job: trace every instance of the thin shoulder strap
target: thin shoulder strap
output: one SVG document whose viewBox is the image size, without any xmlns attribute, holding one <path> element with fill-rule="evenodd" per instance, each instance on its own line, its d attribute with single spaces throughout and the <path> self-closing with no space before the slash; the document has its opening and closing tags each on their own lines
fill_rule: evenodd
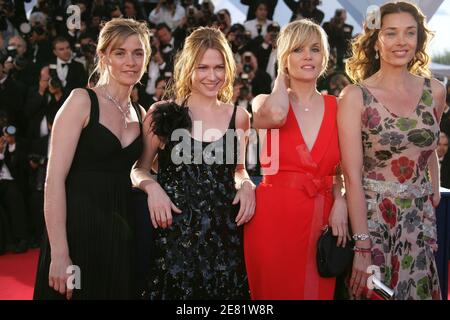
<svg viewBox="0 0 450 320">
<path fill-rule="evenodd" d="M 430 93 L 432 92 L 431 83 L 431 79 L 429 78 L 425 78 L 424 81 L 424 86 Z"/>
<path fill-rule="evenodd" d="M 97 124 L 99 121 L 99 104 L 98 99 L 96 93 L 92 89 L 88 88 L 86 88 L 87 91 L 90 97 L 91 104 L 90 111 L 90 119 L 89 121 L 90 123 L 95 121 Z"/>
<path fill-rule="evenodd" d="M 235 125 L 236 119 L 237 107 L 235 104 L 233 111 L 233 113 L 231 117 L 230 122 L 228 126 L 229 129 L 236 129 L 236 123 Z"/>
<path fill-rule="evenodd" d="M 142 131 L 142 116 L 141 111 L 139 105 L 140 104 L 134 103 L 132 101 L 132 106 L 133 106 L 136 112 L 138 119 L 140 127 L 141 133 Z"/>
<path fill-rule="evenodd" d="M 376 99 L 366 87 L 362 84 L 356 84 L 361 90 L 362 91 L 363 99 L 363 105 L 366 106 L 370 103 L 367 103 L 372 100 L 369 98 L 373 98 L 375 101 Z"/>
</svg>

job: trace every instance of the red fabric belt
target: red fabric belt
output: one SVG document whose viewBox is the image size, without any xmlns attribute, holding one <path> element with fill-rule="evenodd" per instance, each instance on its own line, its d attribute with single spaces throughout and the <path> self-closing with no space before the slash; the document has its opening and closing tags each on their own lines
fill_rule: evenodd
<svg viewBox="0 0 450 320">
<path fill-rule="evenodd" d="M 318 194 L 327 195 L 331 195 L 334 180 L 334 176 L 330 176 L 316 177 L 312 175 L 298 172 L 279 172 L 275 175 L 264 176 L 262 183 L 267 184 L 284 187 L 298 189 L 302 190 L 307 193 L 309 197 L 314 197 Z"/>
</svg>

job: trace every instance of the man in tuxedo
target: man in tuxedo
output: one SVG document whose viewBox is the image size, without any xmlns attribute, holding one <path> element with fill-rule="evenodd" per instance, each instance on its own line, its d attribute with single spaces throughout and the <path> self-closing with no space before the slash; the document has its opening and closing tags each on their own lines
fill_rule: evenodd
<svg viewBox="0 0 450 320">
<path fill-rule="evenodd" d="M 23 149 L 21 144 L 16 143 L 16 128 L 13 126 L 8 126 L 2 130 L 2 134 L 0 137 L 0 202 L 4 208 L 10 224 L 12 236 L 15 245 L 14 252 L 19 253 L 27 251 L 27 217 L 23 191 L 21 185 L 24 180 L 24 166 L 25 162 Z"/>
<path fill-rule="evenodd" d="M 51 69 L 50 74 L 52 78 L 56 75 L 62 84 L 64 96 L 68 96 L 73 89 L 86 87 L 88 76 L 82 64 L 72 59 L 74 57 L 68 40 L 62 37 L 57 37 L 53 42 L 53 52 L 56 57 L 56 59 L 50 69 Z"/>
</svg>

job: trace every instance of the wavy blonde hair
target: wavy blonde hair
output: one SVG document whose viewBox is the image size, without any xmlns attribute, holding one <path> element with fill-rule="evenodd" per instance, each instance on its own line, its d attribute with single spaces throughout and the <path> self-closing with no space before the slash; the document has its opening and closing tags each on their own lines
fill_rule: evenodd
<svg viewBox="0 0 450 320">
<path fill-rule="evenodd" d="M 291 22 L 282 29 L 277 40 L 277 56 L 279 73 L 280 72 L 288 74 L 287 66 L 287 62 L 289 54 L 296 49 L 305 45 L 313 36 L 317 36 L 320 41 L 320 49 L 323 54 L 322 68 L 319 76 L 325 72 L 328 64 L 329 56 L 329 47 L 327 35 L 323 29 L 316 23 L 308 19 L 302 19 Z"/>
<path fill-rule="evenodd" d="M 141 41 L 144 47 L 145 58 L 145 62 L 141 72 L 141 76 L 145 71 L 150 59 L 151 51 L 149 35 L 149 30 L 146 24 L 133 19 L 117 18 L 105 23 L 100 32 L 96 51 L 97 53 L 95 67 L 89 78 L 90 82 L 93 75 L 97 75 L 98 79 L 96 82 L 95 86 L 105 85 L 109 80 L 109 73 L 106 65 L 99 59 L 100 53 L 106 54 L 108 48 L 111 46 L 111 51 L 119 47 L 129 36 L 137 35 Z"/>
<path fill-rule="evenodd" d="M 432 38 L 434 33 L 428 29 L 426 22 L 426 18 L 419 8 L 414 4 L 402 1 L 384 4 L 380 9 L 381 24 L 385 15 L 397 13 L 407 13 L 411 14 L 417 23 L 418 27 L 417 32 L 417 46 L 415 56 L 408 64 L 408 70 L 412 73 L 421 76 L 430 77 L 431 73 L 429 67 L 430 58 L 427 52 L 428 43 Z M 380 29 L 369 28 L 366 20 L 362 33 L 352 41 L 352 56 L 347 62 L 346 67 L 346 71 L 349 76 L 354 82 L 359 83 L 376 73 L 380 68 L 380 59 L 375 59 L 376 52 L 375 45 L 378 39 Z"/>
<path fill-rule="evenodd" d="M 224 60 L 225 70 L 225 81 L 218 94 L 218 99 L 223 102 L 228 103 L 231 101 L 233 94 L 233 84 L 236 67 L 233 54 L 227 40 L 221 31 L 217 29 L 209 27 L 199 27 L 188 36 L 185 41 L 183 50 L 178 53 L 175 59 L 173 77 L 168 85 L 168 89 L 165 96 L 174 100 L 182 101 L 188 97 L 192 90 L 192 75 L 195 69 L 198 65 L 204 53 L 208 49 L 217 49 L 222 55 Z"/>
</svg>

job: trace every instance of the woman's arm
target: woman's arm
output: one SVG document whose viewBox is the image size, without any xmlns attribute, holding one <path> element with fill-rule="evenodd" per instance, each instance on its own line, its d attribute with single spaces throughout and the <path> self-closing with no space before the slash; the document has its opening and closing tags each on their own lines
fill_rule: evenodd
<svg viewBox="0 0 450 320">
<path fill-rule="evenodd" d="M 438 157 L 435 150 L 430 157 L 428 164 L 429 172 L 432 184 L 433 191 L 433 195 L 432 202 L 434 207 L 438 207 L 440 200 L 440 194 L 439 190 L 440 184 L 440 171 Z M 435 102 L 435 106 L 437 113 L 437 121 L 440 123 L 441 118 L 446 106 L 446 89 L 444 85 L 436 79 L 432 79 L 431 84 L 433 95 L 433 99 Z"/>
<path fill-rule="evenodd" d="M 329 224 L 332 229 L 333 235 L 338 237 L 337 246 L 342 245 L 344 248 L 347 243 L 347 241 L 350 237 L 348 231 L 348 217 L 347 204 L 342 191 L 343 189 L 343 185 L 342 172 L 340 166 L 337 167 L 335 181 L 333 185 L 333 191 L 334 199 L 333 206 L 330 213 L 329 218 Z"/>
<path fill-rule="evenodd" d="M 255 185 L 251 180 L 245 167 L 247 145 L 250 126 L 250 117 L 247 111 L 241 107 L 238 107 L 236 118 L 236 125 L 239 142 L 239 157 L 235 172 L 235 183 L 238 190 L 233 203 L 234 204 L 240 203 L 240 210 L 236 218 L 237 225 L 239 226 L 249 221 L 253 216 L 255 208 Z"/>
<path fill-rule="evenodd" d="M 280 71 L 275 81 L 274 87 L 270 95 L 259 95 L 253 99 L 252 103 L 253 117 L 253 127 L 258 129 L 279 128 L 283 126 L 286 120 L 289 108 L 289 97 L 287 81 L 288 83 L 287 76 Z"/>
<path fill-rule="evenodd" d="M 152 123 L 152 112 L 161 104 L 166 102 L 157 102 L 150 107 L 143 123 L 144 147 L 143 153 L 134 165 L 131 171 L 130 176 L 133 186 L 138 188 L 147 193 L 148 197 L 148 205 L 152 223 L 155 228 L 159 227 L 166 228 L 172 224 L 172 212 L 181 213 L 181 210 L 176 207 L 156 180 L 151 176 L 150 171 L 154 160 L 161 142 L 158 136 L 153 133 L 151 129 Z"/>
<path fill-rule="evenodd" d="M 65 184 L 66 178 L 71 166 L 80 135 L 83 128 L 88 123 L 90 100 L 86 91 L 82 89 L 74 89 L 71 94 L 58 112 L 56 116 L 52 130 L 44 198 L 44 213 L 51 250 L 51 262 L 49 274 L 49 285 L 62 294 L 66 293 L 67 268 L 71 263 L 66 231 L 66 193 Z M 68 289 L 68 299 L 71 295 L 71 291 Z"/>
<path fill-rule="evenodd" d="M 367 208 L 362 184 L 363 156 L 361 129 L 361 111 L 363 107 L 362 92 L 357 86 L 350 85 L 343 90 L 340 97 L 337 117 L 338 125 L 339 139 L 346 192 L 347 203 L 352 230 L 354 234 L 364 234 L 368 235 Z M 350 284 L 354 295 L 359 296 L 366 285 L 367 277 L 367 269 L 371 262 L 370 254 L 363 254 L 355 252 L 352 274 Z M 363 241 L 356 241 L 356 246 L 360 248 L 371 248 L 370 239 Z"/>
</svg>

